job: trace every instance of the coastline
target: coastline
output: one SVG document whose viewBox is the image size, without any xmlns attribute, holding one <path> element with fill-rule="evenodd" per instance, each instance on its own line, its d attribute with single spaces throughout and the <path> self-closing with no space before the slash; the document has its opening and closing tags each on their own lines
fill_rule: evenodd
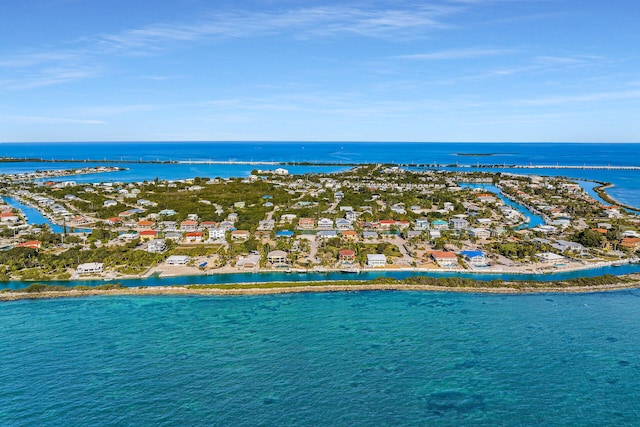
<svg viewBox="0 0 640 427">
<path fill-rule="evenodd" d="M 613 291 L 640 288 L 640 274 L 632 274 L 618 277 L 619 281 L 607 284 L 581 285 L 572 285 L 567 282 L 553 282 L 539 286 L 533 286 L 529 283 L 505 282 L 495 286 L 457 286 L 398 283 L 371 283 L 365 284 L 354 282 L 354 284 L 334 283 L 330 281 L 309 283 L 289 282 L 282 282 L 271 288 L 258 283 L 249 283 L 230 285 L 197 285 L 154 287 L 124 287 L 113 289 L 81 289 L 55 290 L 39 292 L 27 292 L 23 290 L 4 292 L 0 292 L 0 302 L 5 302 L 29 299 L 46 299 L 103 296 L 226 296 L 267 295 L 295 293 L 342 292 L 378 291 L 408 291 L 472 293 L 513 295 L 522 294 L 565 293 L 584 293 Z"/>
</svg>

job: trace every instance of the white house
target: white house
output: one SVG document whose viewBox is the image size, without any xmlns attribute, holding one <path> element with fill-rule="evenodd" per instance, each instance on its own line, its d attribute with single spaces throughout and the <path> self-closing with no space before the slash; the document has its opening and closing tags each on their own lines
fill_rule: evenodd
<svg viewBox="0 0 640 427">
<path fill-rule="evenodd" d="M 367 266 L 370 267 L 381 267 L 386 265 L 387 261 L 386 256 L 383 254 L 367 254 Z"/>
<path fill-rule="evenodd" d="M 488 239 L 492 236 L 490 230 L 482 228 L 473 228 L 469 230 L 469 232 L 470 236 L 479 239 Z"/>
<path fill-rule="evenodd" d="M 172 255 L 167 258 L 165 262 L 169 265 L 184 265 L 191 259 L 187 256 L 183 255 Z"/>
<path fill-rule="evenodd" d="M 317 227 L 319 229 L 329 229 L 333 227 L 333 220 L 328 218 L 320 218 L 322 219 L 318 220 Z"/>
<path fill-rule="evenodd" d="M 565 257 L 562 256 L 554 253 L 548 252 L 544 252 L 546 253 L 540 253 L 536 254 L 536 256 L 540 262 L 547 263 L 553 263 L 560 262 L 565 260 Z"/>
<path fill-rule="evenodd" d="M 105 264 L 101 263 L 91 262 L 93 263 L 87 263 L 79 264 L 76 269 L 77 274 L 94 274 L 103 272 L 104 265 Z"/>
<path fill-rule="evenodd" d="M 165 240 L 161 239 L 155 239 L 157 240 L 152 240 L 148 243 L 147 248 L 147 252 L 154 253 L 161 253 L 165 251 L 166 249 L 166 244 Z"/>
<path fill-rule="evenodd" d="M 211 240 L 215 240 L 224 239 L 225 237 L 226 229 L 224 228 L 219 227 L 217 228 L 210 228 L 209 231 L 209 239 Z"/>
<path fill-rule="evenodd" d="M 428 220 L 428 219 L 425 218 L 415 219 L 415 229 L 418 230 L 425 230 L 429 229 L 430 224 Z"/>
<path fill-rule="evenodd" d="M 468 229 L 469 225 L 468 221 L 462 218 L 454 218 L 450 220 L 451 227 L 454 229 L 459 230 L 463 230 Z"/>
</svg>

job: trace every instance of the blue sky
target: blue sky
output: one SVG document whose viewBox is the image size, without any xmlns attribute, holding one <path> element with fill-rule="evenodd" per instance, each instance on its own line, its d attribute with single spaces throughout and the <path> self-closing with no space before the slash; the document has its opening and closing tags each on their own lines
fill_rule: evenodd
<svg viewBox="0 0 640 427">
<path fill-rule="evenodd" d="M 640 141 L 640 32 L 638 28 L 640 1 L 533 0 L 333 1 L 270 0 L 254 1 L 159 0 L 19 0 L 0 3 L 0 141 L 166 141 L 189 140 L 384 141 Z"/>
</svg>

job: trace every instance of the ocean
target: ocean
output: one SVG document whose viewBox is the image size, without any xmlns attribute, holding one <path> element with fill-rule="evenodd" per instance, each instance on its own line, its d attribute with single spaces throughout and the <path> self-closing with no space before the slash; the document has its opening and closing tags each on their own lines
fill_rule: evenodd
<svg viewBox="0 0 640 427">
<path fill-rule="evenodd" d="M 640 415 L 640 294 L 638 290 L 591 294 L 497 295 L 410 292 L 369 292 L 228 297 L 107 297 L 9 302 L 0 305 L 0 426 L 113 425 L 248 425 L 333 425 L 338 426 L 413 425 L 636 425 Z"/>
<path fill-rule="evenodd" d="M 225 297 L 104 297 L 6 302 L 0 304 L 0 426 L 109 425 L 453 425 L 636 425 L 640 416 L 640 332 L 639 289 L 604 293 L 576 294 L 494 295 L 437 292 L 352 292 Z M 298 143 L 173 143 L 61 144 L 0 144 L 0 156 L 129 161 L 142 160 L 302 161 L 338 163 L 333 167 L 298 166 L 304 171 L 340 171 L 340 162 L 432 163 L 462 165 L 502 164 L 505 171 L 559 175 L 612 182 L 617 185 L 608 192 L 623 202 L 640 207 L 640 171 L 604 169 L 507 169 L 506 165 L 640 166 L 640 144 L 468 144 Z M 125 163 L 127 172 L 68 178 L 80 181 L 137 181 L 156 177 L 174 179 L 198 176 L 243 176 L 259 166 L 182 164 L 168 165 Z M 70 167 L 61 163 L 0 163 L 0 173 Z"/>
</svg>

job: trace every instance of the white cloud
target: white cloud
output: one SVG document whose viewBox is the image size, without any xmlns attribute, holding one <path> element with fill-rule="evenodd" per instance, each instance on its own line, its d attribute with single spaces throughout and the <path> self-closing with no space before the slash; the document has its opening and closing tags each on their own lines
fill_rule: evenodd
<svg viewBox="0 0 640 427">
<path fill-rule="evenodd" d="M 103 46 L 138 53 L 165 49 L 170 42 L 201 42 L 207 40 L 250 37 L 284 35 L 302 38 L 315 37 L 330 37 L 348 34 L 379 38 L 402 38 L 424 34 L 426 30 L 440 29 L 450 27 L 441 19 L 461 11 L 460 7 L 440 4 L 428 6 L 422 5 L 406 8 L 384 9 L 374 9 L 340 6 L 307 8 L 270 12 L 243 11 L 212 14 L 197 22 L 177 24 L 160 23 L 115 34 L 107 34 L 96 37 L 94 41 Z"/>
<path fill-rule="evenodd" d="M 56 117 L 28 116 L 18 115 L 1 115 L 0 117 L 3 121 L 25 124 L 76 124 L 99 125 L 105 124 L 105 122 L 100 120 L 66 118 Z"/>
<path fill-rule="evenodd" d="M 563 95 L 523 100 L 517 101 L 517 104 L 531 106 L 546 106 L 576 103 L 592 102 L 611 101 L 620 101 L 625 100 L 640 99 L 640 90 L 636 89 L 628 90 L 601 92 L 573 95 Z"/>
<path fill-rule="evenodd" d="M 466 49 L 458 49 L 427 53 L 419 54 L 413 54 L 397 56 L 396 58 L 414 60 L 444 60 L 465 59 L 503 55 L 515 52 L 510 49 L 499 49 L 477 48 L 468 48 Z"/>
</svg>

